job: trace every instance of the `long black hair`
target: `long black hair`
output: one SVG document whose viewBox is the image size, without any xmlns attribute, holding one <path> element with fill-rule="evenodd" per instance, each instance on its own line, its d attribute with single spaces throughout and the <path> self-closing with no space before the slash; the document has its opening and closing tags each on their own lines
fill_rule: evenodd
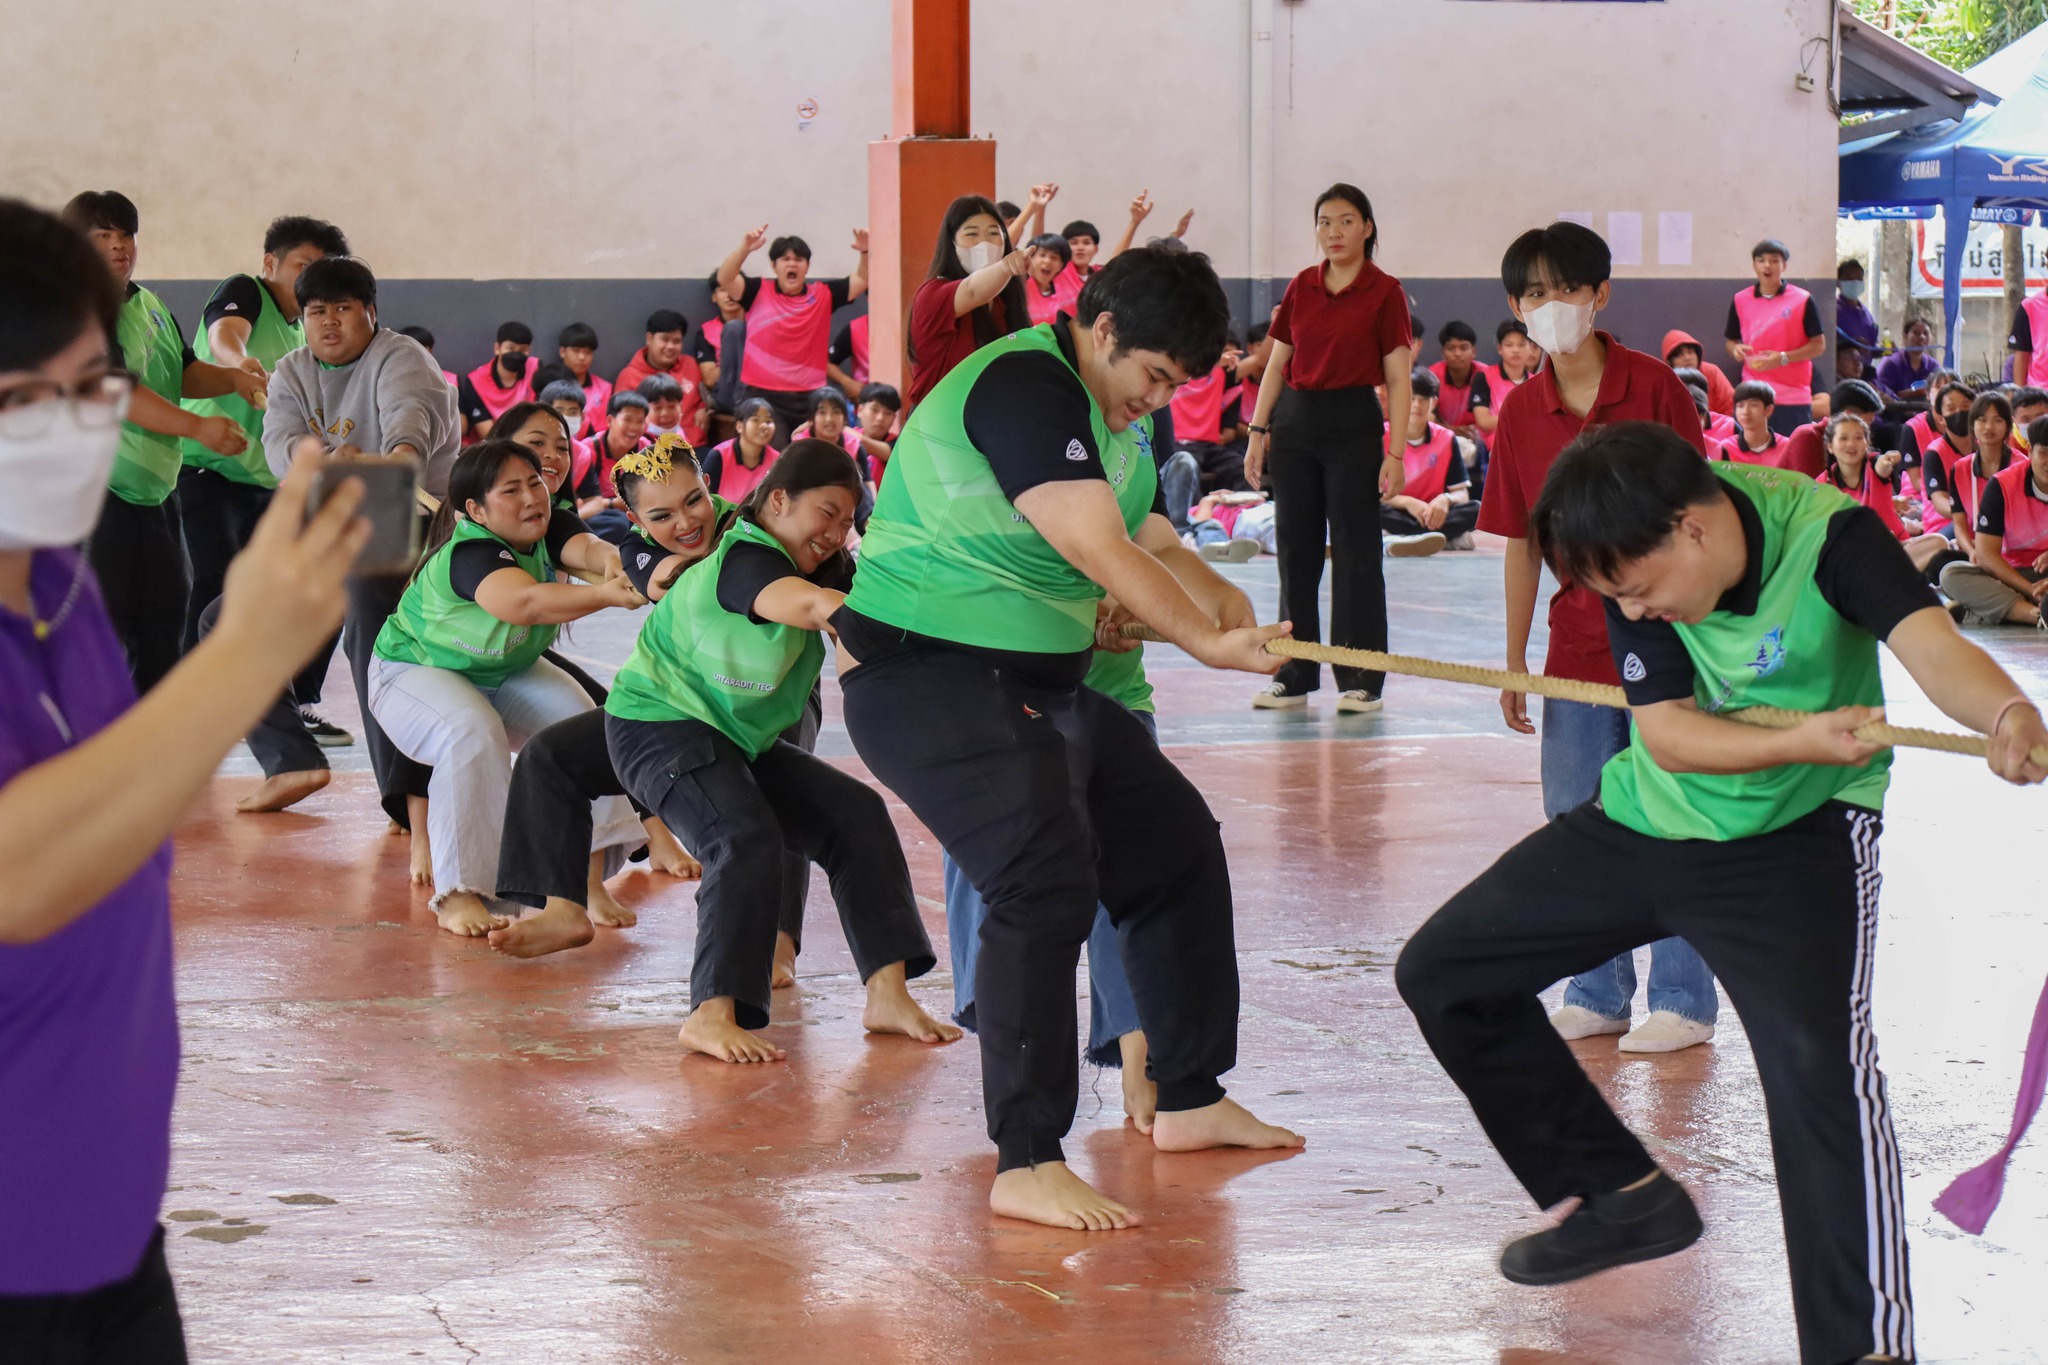
<svg viewBox="0 0 2048 1365">
<path fill-rule="evenodd" d="M 858 504 L 863 488 L 858 468 L 842 446 L 821 439 L 808 437 L 792 442 L 740 505 L 740 515 L 756 525 L 761 525 L 761 513 L 771 493 L 780 490 L 792 499 L 814 489 L 838 487 L 850 493 Z M 850 582 L 854 564 L 850 555 L 843 547 L 833 558 L 825 562 L 811 578 L 818 583 L 829 586 Z"/>
<path fill-rule="evenodd" d="M 480 442 L 461 452 L 450 470 L 447 496 L 433 515 L 428 529 L 425 553 L 413 572 L 415 577 L 433 555 L 453 538 L 458 514 L 465 514 L 470 502 L 484 503 L 508 462 L 516 459 L 524 462 L 544 478 L 538 457 L 525 445 L 509 438 L 494 437 Z"/>
<path fill-rule="evenodd" d="M 106 264 L 81 231 L 46 212 L 18 200 L 0 198 L 0 370 L 34 370 L 79 339 L 89 327 L 98 326 L 112 345 L 122 297 Z"/>
<path fill-rule="evenodd" d="M 1379 238 L 1378 226 L 1369 198 L 1356 186 L 1346 182 L 1338 182 L 1331 185 L 1316 198 L 1311 219 L 1319 217 L 1322 207 L 1333 200 L 1345 203 L 1354 208 L 1373 228 L 1372 234 L 1364 244 L 1364 254 L 1369 261 L 1375 257 Z"/>
<path fill-rule="evenodd" d="M 1014 250 L 1005 221 L 994 201 L 979 195 L 967 195 L 956 198 L 948 207 L 941 223 L 927 280 L 964 280 L 969 273 L 960 260 L 953 241 L 966 220 L 978 215 L 988 215 L 998 223 L 1004 258 Z M 992 305 L 982 305 L 971 312 L 977 347 L 987 344 L 1010 332 L 1018 330 L 1029 324 L 1029 304 L 1021 277 L 1011 276 L 998 296 L 1003 303 L 1004 321 L 999 327 Z M 918 359 L 913 341 L 908 355 L 914 364 Z"/>
</svg>

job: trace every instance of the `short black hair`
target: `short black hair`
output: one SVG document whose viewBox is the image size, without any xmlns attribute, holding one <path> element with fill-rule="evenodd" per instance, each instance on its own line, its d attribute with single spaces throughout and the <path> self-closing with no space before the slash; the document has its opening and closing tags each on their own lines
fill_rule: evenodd
<svg viewBox="0 0 2048 1365">
<path fill-rule="evenodd" d="M 803 238 L 793 235 L 784 235 L 773 240 L 769 247 L 768 259 L 772 262 L 778 260 L 785 255 L 793 254 L 806 261 L 812 260 L 812 251 Z"/>
<path fill-rule="evenodd" d="M 1426 334 L 1426 324 L 1419 314 L 1411 313 L 1411 338 L 1418 347 Z"/>
<path fill-rule="evenodd" d="M 684 314 L 677 310 L 664 308 L 655 310 L 648 316 L 644 330 L 649 334 L 657 334 L 675 332 L 686 335 L 690 324 Z M 808 252 L 804 252 L 805 258 L 808 259 Z"/>
<path fill-rule="evenodd" d="M 496 331 L 494 345 L 509 342 L 519 345 L 531 346 L 534 338 L 531 328 L 523 322 L 513 320 L 501 323 Z"/>
<path fill-rule="evenodd" d="M 408 337 L 416 341 L 431 353 L 436 345 L 434 334 L 424 326 L 414 324 L 397 329 L 398 334 Z"/>
<path fill-rule="evenodd" d="M 1583 583 L 1595 578 L 1611 582 L 1623 567 L 1659 549 L 1688 509 L 1726 497 L 1720 479 L 1692 444 L 1661 422 L 1628 422 L 1589 429 L 1562 452 L 1551 467 L 1530 518 L 1530 533 L 1541 545 L 1546 561 L 1562 581 Z"/>
<path fill-rule="evenodd" d="M 1070 262 L 1072 258 L 1071 248 L 1065 236 L 1055 233 L 1047 232 L 1039 235 L 1025 244 L 1027 248 L 1051 251 L 1058 255 L 1063 265 Z"/>
<path fill-rule="evenodd" d="M 557 342 L 558 348 L 575 348 L 596 350 L 599 345 L 597 334 L 589 324 L 581 322 L 573 322 L 564 326 L 558 334 Z"/>
<path fill-rule="evenodd" d="M 1017 217 L 1021 211 L 1020 207 L 1012 201 L 1004 200 L 996 202 L 996 206 L 1003 218 L 1006 225 Z"/>
<path fill-rule="evenodd" d="M 1266 339 L 1270 332 L 1270 321 L 1262 320 L 1251 325 L 1246 331 L 1247 347 L 1254 347 Z"/>
<path fill-rule="evenodd" d="M 135 236 L 139 231 L 139 213 L 133 202 L 119 190 L 83 191 L 69 201 L 62 212 L 62 220 L 83 233 L 97 229 L 116 231 Z"/>
<path fill-rule="evenodd" d="M 1498 324 L 1495 334 L 1497 346 L 1511 335 L 1521 335 L 1526 341 L 1529 336 L 1527 327 L 1524 323 L 1517 319 L 1511 317 L 1504 320 Z"/>
<path fill-rule="evenodd" d="M 861 388 L 857 402 L 862 405 L 872 402 L 881 404 L 892 411 L 900 411 L 902 407 L 902 398 L 898 389 L 892 385 L 880 382 L 869 382 Z"/>
<path fill-rule="evenodd" d="M 1790 252 L 1783 242 L 1777 239 L 1766 238 L 1753 245 L 1751 256 L 1753 261 L 1767 254 L 1777 254 L 1789 263 Z"/>
<path fill-rule="evenodd" d="M 1735 386 L 1730 406 L 1749 400 L 1761 401 L 1772 407 L 1776 406 L 1776 391 L 1769 383 L 1758 380 L 1746 380 Z"/>
<path fill-rule="evenodd" d="M 1438 331 L 1437 342 L 1440 347 L 1452 341 L 1462 341 L 1476 346 L 1477 334 L 1471 326 L 1461 320 L 1454 319 L 1444 324 Z"/>
<path fill-rule="evenodd" d="M 1370 200 L 1360 188 L 1347 182 L 1336 182 L 1324 190 L 1315 200 L 1312 212 L 1312 219 L 1319 215 L 1323 205 L 1335 199 L 1353 206 L 1365 220 L 1373 225 L 1373 232 L 1363 245 L 1366 258 L 1371 259 L 1375 256 L 1379 238 L 1377 223 Z"/>
<path fill-rule="evenodd" d="M 1939 415 L 1951 392 L 1959 393 L 1973 404 L 1977 395 L 1975 391 L 1959 381 L 1952 381 L 1940 386 L 1935 394 L 1933 411 Z"/>
<path fill-rule="evenodd" d="M 581 385 L 567 366 L 557 359 L 542 361 L 535 365 L 528 377 L 529 390 L 537 394 L 549 384 L 565 381 L 576 385 L 580 394 Z"/>
<path fill-rule="evenodd" d="M 1195 251 L 1173 252 L 1140 246 L 1119 254 L 1106 267 L 1090 276 L 1076 303 L 1076 319 L 1086 328 L 1105 312 L 1114 318 L 1117 350 L 1144 349 L 1165 353 L 1192 376 L 1210 373 L 1219 361 L 1229 331 L 1230 305 L 1208 256 Z"/>
<path fill-rule="evenodd" d="M 1099 243 L 1103 239 L 1095 225 L 1085 220 L 1076 220 L 1069 222 L 1058 234 L 1064 239 L 1070 239 L 1079 236 L 1085 236 Z"/>
<path fill-rule="evenodd" d="M 37 368 L 80 338 L 90 326 L 98 326 L 112 344 L 121 302 L 121 293 L 103 260 L 78 228 L 45 211 L 18 200 L 0 198 L 0 370 L 18 371 Z"/>
<path fill-rule="evenodd" d="M 343 232 L 336 226 L 323 220 L 304 215 L 283 215 L 272 220 L 265 232 L 263 250 L 266 255 L 282 255 L 301 245 L 314 245 L 326 256 L 346 256 L 350 254 L 349 244 Z"/>
<path fill-rule="evenodd" d="M 1695 389 L 1704 394 L 1709 390 L 1710 386 L 1702 371 L 1696 367 L 1686 366 L 1684 367 L 1674 367 L 1673 371 L 1676 377 L 1689 388 Z"/>
<path fill-rule="evenodd" d="M 1882 412 L 1884 403 L 1872 385 L 1860 379 L 1851 379 L 1838 383 L 1831 393 L 1830 412 L 1853 411 L 1866 414 L 1876 414 Z"/>
<path fill-rule="evenodd" d="M 2003 394 L 1987 391 L 1979 394 L 1973 401 L 1968 415 L 1972 430 L 1985 413 L 1994 412 L 1999 413 L 2007 428 L 2008 441 L 2014 424 L 2012 406 Z"/>
<path fill-rule="evenodd" d="M 623 409 L 636 408 L 644 412 L 648 411 L 651 405 L 641 393 L 632 389 L 622 389 L 614 392 L 607 405 L 607 416 L 617 416 Z"/>
<path fill-rule="evenodd" d="M 638 392 L 651 403 L 669 401 L 680 402 L 684 395 L 680 383 L 669 373 L 650 374 L 638 384 Z"/>
<path fill-rule="evenodd" d="M 369 266 L 359 258 L 348 256 L 328 256 L 310 264 L 299 275 L 295 285 L 295 299 L 302 309 L 315 302 L 358 302 L 368 309 L 376 306 L 376 280 Z"/>
<path fill-rule="evenodd" d="M 1414 395 L 1419 397 L 1436 398 L 1440 396 L 1440 385 L 1434 373 L 1426 367 L 1417 365 L 1411 371 L 1411 388 Z"/>
<path fill-rule="evenodd" d="M 2027 426 L 2026 433 L 2030 448 L 2039 449 L 2048 446 L 2048 416 L 2033 419 Z"/>
<path fill-rule="evenodd" d="M 1853 268 L 1859 274 L 1865 273 L 1864 263 L 1859 259 L 1851 257 L 1841 260 L 1838 264 L 1837 274 L 1838 278 L 1845 272 Z"/>
<path fill-rule="evenodd" d="M 2048 404 L 2048 390 L 2031 387 L 2022 387 L 2012 393 L 2011 402 L 2015 411 L 2023 407 Z"/>
<path fill-rule="evenodd" d="M 1584 287 L 1597 287 L 1611 279 L 1612 261 L 1609 245 L 1593 229 L 1561 219 L 1543 228 L 1528 230 L 1513 241 L 1502 258 L 1501 275 L 1504 287 L 1510 298 L 1521 299 L 1534 284 L 1545 283 L 1559 292 Z"/>
<path fill-rule="evenodd" d="M 843 392 L 835 386 L 827 385 L 815 391 L 812 398 L 811 406 L 814 414 L 819 409 L 828 405 L 837 407 L 845 421 L 851 424 L 853 420 L 852 403 Z"/>
</svg>

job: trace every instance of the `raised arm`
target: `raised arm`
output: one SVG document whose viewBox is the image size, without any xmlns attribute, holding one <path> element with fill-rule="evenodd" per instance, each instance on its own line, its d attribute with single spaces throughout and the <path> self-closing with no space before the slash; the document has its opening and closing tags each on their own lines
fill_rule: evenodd
<svg viewBox="0 0 2048 1365">
<path fill-rule="evenodd" d="M 869 244 L 869 234 L 866 228 L 854 229 L 852 236 L 852 246 L 857 255 L 857 265 L 848 280 L 848 302 L 863 296 L 868 288 Z"/>
<path fill-rule="evenodd" d="M 963 316 L 977 308 L 989 303 L 999 296 L 1012 278 L 1020 278 L 1026 274 L 1028 267 L 1027 253 L 1020 248 L 991 264 L 973 272 L 960 282 L 954 293 L 953 302 L 955 317 Z"/>
<path fill-rule="evenodd" d="M 766 244 L 769 224 L 764 223 L 759 228 L 748 231 L 739 245 L 732 250 L 718 268 L 717 276 L 720 287 L 737 302 L 743 295 L 742 268 L 747 258 Z"/>
</svg>

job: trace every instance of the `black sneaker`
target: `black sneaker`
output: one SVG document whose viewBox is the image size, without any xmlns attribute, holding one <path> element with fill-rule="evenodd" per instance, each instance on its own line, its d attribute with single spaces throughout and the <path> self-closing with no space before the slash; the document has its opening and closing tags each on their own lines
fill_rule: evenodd
<svg viewBox="0 0 2048 1365">
<path fill-rule="evenodd" d="M 1589 1197 L 1559 1225 L 1509 1243 L 1500 1257 L 1502 1275 L 1519 1284 L 1544 1286 L 1568 1283 L 1612 1267 L 1660 1258 L 1683 1250 L 1699 1238 L 1703 1227 L 1693 1203 L 1681 1184 L 1661 1173 L 1643 1188 Z"/>
<path fill-rule="evenodd" d="M 321 748 L 350 747 L 356 742 L 353 735 L 330 722 L 312 706 L 300 706 L 299 711 L 300 717 L 308 733 Z"/>
</svg>

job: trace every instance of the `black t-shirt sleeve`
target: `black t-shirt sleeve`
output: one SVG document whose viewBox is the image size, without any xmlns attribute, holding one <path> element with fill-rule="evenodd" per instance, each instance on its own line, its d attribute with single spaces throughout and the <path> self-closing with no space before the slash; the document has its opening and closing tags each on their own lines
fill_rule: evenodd
<svg viewBox="0 0 2048 1365">
<path fill-rule="evenodd" d="M 1735 303 L 1731 300 L 1724 330 L 1724 336 L 1726 340 L 1740 342 L 1742 334 L 1739 313 Z"/>
<path fill-rule="evenodd" d="M 1948 479 L 1939 459 L 1922 459 L 1921 472 L 1924 488 L 1930 495 L 1937 491 L 1948 492 Z"/>
<path fill-rule="evenodd" d="M 1825 601 L 1847 620 L 1884 641 L 1902 620 L 1927 607 L 1940 605 L 1937 596 L 1887 526 L 1873 510 L 1861 505 L 1839 511 L 1831 518 L 1816 567 L 1815 581 Z"/>
<path fill-rule="evenodd" d="M 249 275 L 235 275 L 221 282 L 204 307 L 201 324 L 202 331 L 224 318 L 238 318 L 244 320 L 253 328 L 261 313 L 262 302 L 260 291 L 264 287 Z"/>
<path fill-rule="evenodd" d="M 762 282 L 759 277 L 749 277 L 742 275 L 742 287 L 737 303 L 742 310 L 749 310 L 759 293 Z"/>
<path fill-rule="evenodd" d="M 579 500 L 600 496 L 602 491 L 598 480 L 599 458 L 593 458 L 585 471 L 581 481 L 569 490 L 572 497 Z"/>
<path fill-rule="evenodd" d="M 670 556 L 670 552 L 638 535 L 632 535 L 621 548 L 622 570 L 643 597 L 649 597 L 652 580 L 656 570 Z"/>
<path fill-rule="evenodd" d="M 2002 540 L 2005 534 L 2005 524 L 2006 511 L 2003 485 L 1996 481 L 1990 481 L 1984 487 L 1981 494 L 1976 530 L 1980 533 L 1996 536 Z"/>
<path fill-rule="evenodd" d="M 1468 410 L 1478 408 L 1493 409 L 1494 405 L 1489 382 L 1484 371 L 1475 366 L 1471 379 L 1467 402 Z"/>
<path fill-rule="evenodd" d="M 831 306 L 835 311 L 846 306 L 852 301 L 851 294 L 850 279 L 842 277 L 825 280 Z"/>
<path fill-rule="evenodd" d="M 1628 702 L 1634 707 L 1694 698 L 1696 668 L 1680 636 L 1670 623 L 1645 619 L 1631 622 L 1616 602 L 1608 598 L 1604 603 L 1611 654 L 1621 678 Z"/>
<path fill-rule="evenodd" d="M 553 509 L 544 539 L 551 561 L 560 565 L 564 547 L 570 540 L 579 535 L 593 534 L 588 526 L 574 510 L 558 506 Z"/>
<path fill-rule="evenodd" d="M 1816 301 L 1809 297 L 1806 303 L 1803 316 L 1804 335 L 1809 339 L 1824 336 Z"/>
<path fill-rule="evenodd" d="M 2032 352 L 2034 348 L 2029 317 L 2025 308 L 2020 308 L 2014 314 L 2007 345 L 2010 350 Z"/>
<path fill-rule="evenodd" d="M 449 574 L 452 590 L 463 600 L 474 602 L 477 588 L 491 574 L 507 568 L 523 570 L 509 549 L 494 540 L 477 539 L 463 542 L 450 552 Z"/>
<path fill-rule="evenodd" d="M 718 576 L 717 595 L 720 606 L 732 613 L 746 616 L 753 624 L 763 624 L 763 619 L 752 612 L 753 604 L 764 589 L 784 578 L 803 578 L 787 556 L 768 546 L 749 542 L 735 546 L 726 553 Z"/>
<path fill-rule="evenodd" d="M 853 351 L 851 333 L 851 326 L 850 322 L 838 328 L 833 337 L 828 353 L 828 359 L 834 364 L 843 367 L 852 357 Z"/>
<path fill-rule="evenodd" d="M 472 423 L 488 422 L 492 420 L 489 410 L 483 403 L 469 377 L 465 375 L 459 379 L 457 390 L 457 403 L 460 415 Z"/>
<path fill-rule="evenodd" d="M 1454 442 L 1447 466 L 1445 482 L 1446 490 L 1470 484 L 1470 473 L 1461 448 L 1465 445 L 1464 438 L 1457 438 Z"/>
<path fill-rule="evenodd" d="M 988 461 L 1006 497 L 1012 501 L 1028 490 L 1051 481 L 1106 480 L 1093 435 L 1089 395 L 1074 373 L 1055 356 L 1042 352 L 1020 352 L 992 361 L 975 381 L 963 406 L 963 424 L 969 440 Z"/>
<path fill-rule="evenodd" d="M 718 358 L 716 349 L 708 338 L 700 330 L 694 333 L 687 344 L 686 352 L 695 360 L 701 363 L 716 363 Z"/>
</svg>

